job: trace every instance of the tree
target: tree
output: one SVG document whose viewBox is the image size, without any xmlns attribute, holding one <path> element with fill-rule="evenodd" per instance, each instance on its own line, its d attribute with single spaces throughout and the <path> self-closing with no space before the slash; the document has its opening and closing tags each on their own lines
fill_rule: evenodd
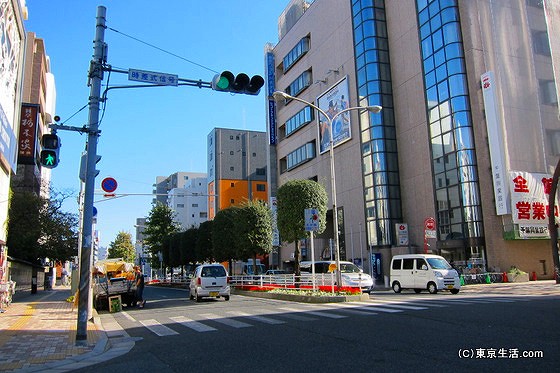
<svg viewBox="0 0 560 373">
<path fill-rule="evenodd" d="M 130 263 L 134 263 L 136 258 L 136 254 L 134 246 L 132 242 L 132 237 L 130 233 L 122 231 L 120 231 L 117 235 L 114 241 L 112 241 L 109 245 L 107 253 L 107 258 L 121 258 L 125 261 Z"/>
<path fill-rule="evenodd" d="M 216 256 L 216 260 L 221 261 L 230 260 L 230 268 L 232 268 L 231 261 L 234 259 L 239 259 L 237 247 L 238 245 L 236 237 L 238 236 L 235 227 L 235 223 L 238 218 L 240 207 L 233 206 L 225 209 L 219 210 L 213 220 L 212 229 L 212 240 L 213 250 Z"/>
<path fill-rule="evenodd" d="M 164 263 L 169 263 L 169 247 L 167 240 L 168 240 L 168 236 L 180 230 L 174 220 L 174 211 L 168 206 L 161 203 L 156 203 L 152 208 L 147 217 L 144 232 L 144 243 L 148 248 L 152 255 L 152 267 L 156 267 L 160 263 L 156 263 L 159 259 L 158 252 L 162 253 L 164 259 Z"/>
<path fill-rule="evenodd" d="M 191 227 L 182 233 L 180 253 L 181 257 L 181 264 L 185 265 L 191 262 L 193 263 L 196 262 L 195 254 L 196 250 L 196 245 L 198 237 L 198 228 Z"/>
<path fill-rule="evenodd" d="M 244 258 L 249 257 L 253 257 L 253 273 L 257 274 L 256 257 L 259 255 L 269 254 L 272 250 L 272 219 L 270 210 L 265 202 L 258 200 L 247 201 L 240 207 L 234 224 L 237 237 L 237 246 L 239 254 Z"/>
<path fill-rule="evenodd" d="M 42 198 L 29 191 L 18 190 L 11 193 L 8 216 L 7 239 L 7 245 L 10 249 L 10 256 L 36 263 L 37 258 L 48 258 L 54 261 L 66 261 L 77 255 L 78 239 L 78 219 L 77 215 L 61 211 L 61 207 L 65 199 L 69 196 L 54 190 L 50 191 L 50 199 Z"/>
<path fill-rule="evenodd" d="M 212 227 L 213 221 L 206 221 L 201 223 L 198 230 L 197 240 L 195 252 L 196 253 L 195 257 L 198 261 L 203 262 L 207 261 L 214 262 L 215 258 L 212 245 Z"/>
<path fill-rule="evenodd" d="M 304 219 L 305 209 L 316 208 L 319 214 L 319 228 L 317 233 L 322 233 L 326 227 L 326 216 L 328 199 L 326 191 L 322 185 L 312 180 L 291 180 L 279 187 L 277 193 L 277 223 L 280 236 L 285 242 L 295 242 L 295 275 L 300 275 L 299 259 L 300 251 L 300 240 L 310 233 L 305 231 L 305 224 Z"/>
</svg>

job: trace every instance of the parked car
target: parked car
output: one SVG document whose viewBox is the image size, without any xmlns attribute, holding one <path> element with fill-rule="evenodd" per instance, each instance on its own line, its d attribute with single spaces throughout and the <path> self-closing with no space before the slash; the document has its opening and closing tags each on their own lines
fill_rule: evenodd
<svg viewBox="0 0 560 373">
<path fill-rule="evenodd" d="M 228 273 L 223 265 L 216 263 L 210 264 L 201 264 L 195 269 L 193 277 L 190 282 L 190 300 L 196 299 L 197 303 L 201 301 L 203 297 L 211 297 L 218 298 L 223 297 L 227 302 L 230 298 L 230 289 Z"/>
<path fill-rule="evenodd" d="M 371 276 L 354 264 L 346 261 L 339 261 L 341 274 L 342 286 L 360 287 L 363 293 L 369 293 L 373 290 L 375 285 Z M 318 285 L 331 285 L 332 283 L 329 267 L 337 263 L 334 261 L 315 261 L 315 270 Z M 300 270 L 304 278 L 309 278 L 312 272 L 311 261 L 303 261 L 300 265 Z"/>
<path fill-rule="evenodd" d="M 275 269 L 271 269 L 266 271 L 265 275 L 275 275 L 288 274 L 288 272 L 284 270 Z"/>
</svg>

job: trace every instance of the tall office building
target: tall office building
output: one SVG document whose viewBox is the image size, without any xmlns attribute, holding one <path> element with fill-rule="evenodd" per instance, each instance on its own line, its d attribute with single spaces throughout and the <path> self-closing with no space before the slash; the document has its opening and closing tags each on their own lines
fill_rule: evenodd
<svg viewBox="0 0 560 373">
<path fill-rule="evenodd" d="M 168 194 L 172 189 L 177 188 L 185 188 L 190 179 L 197 178 L 203 178 L 207 176 L 205 173 L 185 172 L 177 172 L 168 176 L 157 176 L 156 181 L 153 185 L 153 204 L 160 203 L 167 204 L 168 198 Z"/>
<path fill-rule="evenodd" d="M 41 147 L 41 139 L 44 133 L 52 133 L 47 124 L 52 123 L 55 115 L 56 97 L 56 89 L 54 76 L 50 71 L 50 60 L 46 52 L 44 40 L 36 37 L 34 33 L 28 31 L 26 39 L 26 56 L 24 68 L 23 99 L 21 106 L 20 121 L 18 143 L 17 173 L 12 177 L 11 188 L 17 191 L 28 191 L 48 198 L 51 173 L 50 169 L 42 167 L 39 162 Z"/>
<path fill-rule="evenodd" d="M 208 219 L 212 220 L 218 211 L 234 205 L 238 205 L 247 200 L 259 199 L 264 201 L 268 201 L 266 142 L 266 132 L 233 129 L 215 128 L 207 135 L 208 163 Z"/>
<path fill-rule="evenodd" d="M 553 278 L 553 261 L 548 232 L 548 194 L 554 169 L 560 154 L 560 124 L 558 106 L 560 55 L 560 3 L 547 0 L 431 0 L 317 0 L 313 1 L 293 0 L 279 19 L 279 42 L 265 51 L 268 94 L 280 90 L 319 106 L 331 115 L 347 107 L 379 105 L 384 109 L 378 114 L 354 110 L 332 122 L 341 258 L 353 259 L 378 273 L 387 275 L 390 258 L 395 253 L 411 251 L 439 253 L 469 271 L 476 269 L 503 271 L 514 265 L 541 278 Z M 325 185 L 331 201 L 329 140 L 318 124 L 318 112 L 296 100 L 275 103 L 270 99 L 268 121 L 272 196 L 278 186 L 291 179 L 313 179 Z M 331 210 L 327 229 L 315 244 L 326 248 L 334 233 Z M 280 254 L 283 261 L 290 261 L 294 245 L 282 247 Z M 324 250 L 317 255 L 329 254 Z"/>
<path fill-rule="evenodd" d="M 22 100 L 25 42 L 24 20 L 27 16 L 27 9 L 24 2 L 12 0 L 0 2 L 0 47 L 1 53 L 0 82 L 0 206 L 0 254 L 4 253 L 7 236 L 7 223 L 9 203 L 10 178 L 17 170 L 18 133 L 20 126 L 20 112 Z"/>
</svg>

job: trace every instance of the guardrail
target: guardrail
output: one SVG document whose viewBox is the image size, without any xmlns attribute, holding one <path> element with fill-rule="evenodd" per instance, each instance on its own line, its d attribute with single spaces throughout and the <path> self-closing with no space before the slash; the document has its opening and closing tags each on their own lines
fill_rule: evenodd
<svg viewBox="0 0 560 373">
<path fill-rule="evenodd" d="M 291 288 L 299 286 L 308 287 L 313 285 L 313 278 L 315 279 L 315 284 L 317 287 L 322 286 L 330 286 L 335 283 L 336 280 L 333 274 L 315 274 L 314 278 L 312 274 L 305 273 L 298 276 L 294 274 L 266 275 L 238 275 L 230 276 L 230 285 L 235 286 L 244 286 L 251 285 L 263 287 L 273 285 L 276 287 Z"/>
</svg>

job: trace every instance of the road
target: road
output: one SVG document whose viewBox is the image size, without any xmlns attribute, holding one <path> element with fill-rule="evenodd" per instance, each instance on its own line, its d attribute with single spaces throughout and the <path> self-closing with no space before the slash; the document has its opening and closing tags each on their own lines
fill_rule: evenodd
<svg viewBox="0 0 560 373">
<path fill-rule="evenodd" d="M 456 296 L 445 292 L 434 295 L 412 293 L 374 292 L 367 301 L 335 304 L 306 304 L 233 295 L 230 301 L 209 299 L 199 303 L 189 300 L 187 290 L 147 287 L 144 298 L 149 300 L 144 309 L 124 309 L 121 313 L 101 314 L 102 318 L 112 317 L 116 322 L 108 332 L 111 338 L 129 336 L 136 339 L 135 347 L 124 356 L 80 370 L 86 372 L 111 371 L 196 372 L 324 372 L 347 371 L 362 372 L 428 369 L 432 371 L 460 371 L 509 369 L 531 371 L 557 368 L 560 364 L 560 342 L 557 316 L 560 312 L 560 292 L 554 288 L 530 294 L 520 288 L 509 290 L 506 296 L 502 291 L 463 291 Z"/>
</svg>

